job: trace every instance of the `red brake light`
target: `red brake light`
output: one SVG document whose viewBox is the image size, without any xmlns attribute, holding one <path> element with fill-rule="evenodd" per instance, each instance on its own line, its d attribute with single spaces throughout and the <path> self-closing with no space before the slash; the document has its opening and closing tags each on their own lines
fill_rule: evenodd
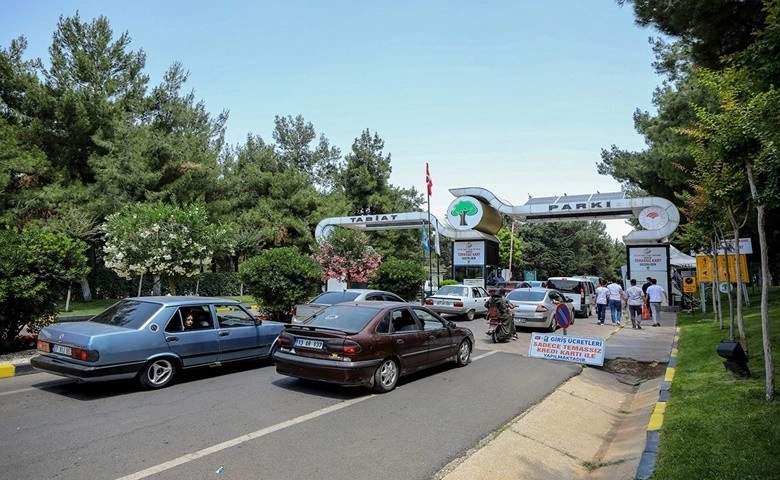
<svg viewBox="0 0 780 480">
<path fill-rule="evenodd" d="M 547 312 L 548 310 L 545 306 L 541 305 L 537 305 L 536 310 L 534 311 L 541 313 Z"/>
<path fill-rule="evenodd" d="M 93 362 L 98 360 L 99 356 L 98 352 L 93 350 L 86 350 L 78 348 L 71 348 L 71 358 L 83 361 L 88 361 Z"/>
<path fill-rule="evenodd" d="M 432 300 L 428 298 L 428 299 L 425 300 L 425 305 L 433 305 L 433 300 Z"/>
<path fill-rule="evenodd" d="M 363 348 L 356 342 L 349 340 L 345 340 L 341 348 L 343 355 L 353 355 L 359 353 Z"/>
<path fill-rule="evenodd" d="M 456 301 L 455 303 L 454 301 L 454 306 L 457 307 L 463 307 L 464 305 L 465 304 L 461 301 Z"/>
</svg>

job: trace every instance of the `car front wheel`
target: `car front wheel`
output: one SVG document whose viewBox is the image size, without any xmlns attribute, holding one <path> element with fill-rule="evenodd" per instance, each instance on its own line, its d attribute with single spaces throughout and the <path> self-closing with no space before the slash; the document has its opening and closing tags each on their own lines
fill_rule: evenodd
<svg viewBox="0 0 780 480">
<path fill-rule="evenodd" d="M 456 365 L 460 367 L 465 366 L 469 363 L 472 349 L 470 341 L 465 339 L 459 344 L 458 352 L 456 358 Z"/>
<path fill-rule="evenodd" d="M 377 369 L 374 375 L 373 390 L 379 393 L 385 393 L 394 389 L 397 383 L 399 375 L 399 368 L 397 363 L 391 359 L 385 359 Z"/>
<path fill-rule="evenodd" d="M 166 358 L 161 358 L 152 361 L 147 364 L 141 372 L 139 376 L 139 380 L 142 387 L 148 389 L 157 389 L 165 387 L 171 383 L 175 377 L 177 372 L 177 367 L 173 360 Z"/>
</svg>

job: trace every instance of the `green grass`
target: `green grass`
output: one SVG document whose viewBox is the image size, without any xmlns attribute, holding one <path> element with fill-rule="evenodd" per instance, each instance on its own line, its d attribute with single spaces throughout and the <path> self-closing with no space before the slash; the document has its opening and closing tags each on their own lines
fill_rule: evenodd
<svg viewBox="0 0 780 480">
<path fill-rule="evenodd" d="M 652 478 L 656 480 L 679 479 L 764 479 L 780 477 L 780 456 L 773 450 L 780 442 L 780 399 L 775 385 L 775 401 L 765 400 L 766 384 L 759 295 L 755 293 L 750 298 L 751 305 L 745 308 L 744 318 L 751 376 L 746 378 L 738 376 L 726 370 L 715 350 L 720 341 L 729 339 L 728 306 L 725 299 L 723 305 L 725 316 L 723 330 L 713 319 L 713 313 L 699 314 L 679 313 L 677 319 L 680 330 L 676 367 L 661 431 L 658 460 Z M 780 289 L 774 287 L 770 292 L 770 334 L 774 372 L 780 371 L 780 338 L 777 333 L 780 328 Z"/>
</svg>

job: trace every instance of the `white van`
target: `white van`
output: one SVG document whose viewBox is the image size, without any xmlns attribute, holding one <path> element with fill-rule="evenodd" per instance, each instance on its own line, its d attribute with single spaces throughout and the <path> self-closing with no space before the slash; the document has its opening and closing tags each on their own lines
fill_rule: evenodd
<svg viewBox="0 0 780 480">
<path fill-rule="evenodd" d="M 588 278 L 581 276 L 573 276 L 569 277 L 551 277 L 546 280 L 546 288 L 556 289 L 560 291 L 566 296 L 573 300 L 572 306 L 574 310 L 574 314 L 586 318 L 590 317 L 592 312 L 596 286 Z"/>
</svg>

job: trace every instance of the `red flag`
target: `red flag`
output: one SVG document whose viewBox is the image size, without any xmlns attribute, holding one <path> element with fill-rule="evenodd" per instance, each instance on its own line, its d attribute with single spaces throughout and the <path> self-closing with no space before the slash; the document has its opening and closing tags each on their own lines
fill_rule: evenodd
<svg viewBox="0 0 780 480">
<path fill-rule="evenodd" d="M 427 191 L 427 195 L 430 196 L 432 195 L 432 191 L 433 183 L 430 173 L 428 164 L 426 162 L 426 177 Z"/>
</svg>

